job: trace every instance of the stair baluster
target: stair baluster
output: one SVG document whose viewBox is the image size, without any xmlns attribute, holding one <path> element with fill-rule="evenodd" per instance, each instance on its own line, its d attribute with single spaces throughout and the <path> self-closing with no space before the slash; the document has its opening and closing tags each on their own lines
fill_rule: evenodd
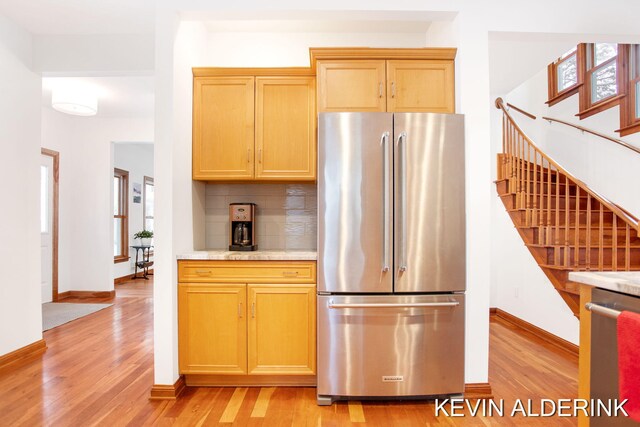
<svg viewBox="0 0 640 427">
<path fill-rule="evenodd" d="M 587 193 L 587 207 L 586 216 L 587 232 L 586 251 L 585 255 L 586 259 L 586 269 L 591 271 L 591 236 L 592 226 L 591 203 L 591 195 Z"/>
<path fill-rule="evenodd" d="M 526 159 L 525 163 L 526 165 L 526 178 L 524 183 L 525 187 L 525 222 L 527 226 L 531 226 L 531 205 L 530 194 L 531 166 L 530 168 L 531 160 L 530 153 L 532 148 L 527 144 L 525 153 Z"/>
<path fill-rule="evenodd" d="M 600 203 L 599 214 L 599 238 L 598 261 L 598 270 L 603 272 L 604 266 L 604 212 L 602 203 Z"/>
<path fill-rule="evenodd" d="M 625 245 L 625 270 L 628 271 L 631 269 L 631 264 L 630 243 L 630 228 L 629 224 L 626 224 Z"/>
<path fill-rule="evenodd" d="M 617 217 L 618 216 L 614 215 L 612 221 L 612 271 L 618 271 L 618 248 L 617 243 L 618 245 L 617 238 Z"/>
<path fill-rule="evenodd" d="M 545 245 L 552 245 L 551 222 L 552 217 L 551 214 L 551 200 L 552 188 L 551 184 L 552 180 L 552 170 L 551 165 L 548 161 L 548 168 L 547 191 L 547 196 L 546 201 L 547 209 L 546 220 L 547 218 L 546 229 L 546 240 Z"/>
<path fill-rule="evenodd" d="M 580 208 L 580 199 L 581 196 L 580 191 L 580 187 L 576 187 L 576 193 L 575 214 L 576 218 L 575 235 L 575 239 L 574 246 L 575 244 L 574 255 L 574 266 L 577 270 L 579 263 L 579 255 L 580 233 L 580 225 L 581 221 Z M 586 227 L 585 232 L 586 234 Z"/>
<path fill-rule="evenodd" d="M 564 247 L 564 256 L 563 265 L 567 268 L 570 264 L 569 258 L 570 256 L 569 238 L 570 232 L 570 189 L 569 180 L 567 175 L 565 175 L 565 185 L 564 189 L 565 205 L 565 214 Z M 576 219 L 577 222 L 577 216 Z"/>
</svg>

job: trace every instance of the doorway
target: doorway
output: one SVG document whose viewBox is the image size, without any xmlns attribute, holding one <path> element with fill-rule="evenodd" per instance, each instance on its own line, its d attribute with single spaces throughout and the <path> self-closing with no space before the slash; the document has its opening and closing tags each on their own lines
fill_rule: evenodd
<svg viewBox="0 0 640 427">
<path fill-rule="evenodd" d="M 41 254 L 41 302 L 46 303 L 58 300 L 58 254 L 59 186 L 59 152 L 43 148 L 41 150 L 40 210 Z"/>
</svg>

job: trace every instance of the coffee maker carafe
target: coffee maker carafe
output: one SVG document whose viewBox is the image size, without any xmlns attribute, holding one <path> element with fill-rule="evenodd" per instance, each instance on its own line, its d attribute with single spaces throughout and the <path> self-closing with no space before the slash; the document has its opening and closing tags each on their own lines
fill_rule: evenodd
<svg viewBox="0 0 640 427">
<path fill-rule="evenodd" d="M 233 203 L 229 205 L 230 219 L 230 240 L 229 251 L 253 251 L 257 250 L 257 246 L 255 238 L 255 209 L 256 205 L 252 203 Z"/>
</svg>

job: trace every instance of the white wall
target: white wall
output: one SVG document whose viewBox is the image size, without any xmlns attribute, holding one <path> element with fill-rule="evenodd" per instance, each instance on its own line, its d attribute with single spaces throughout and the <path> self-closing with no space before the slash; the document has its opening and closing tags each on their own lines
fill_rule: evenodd
<svg viewBox="0 0 640 427">
<path fill-rule="evenodd" d="M 155 158 L 154 163 L 156 196 L 155 203 L 156 215 L 155 219 L 154 310 L 154 359 L 154 384 L 172 384 L 178 379 L 177 333 L 177 275 L 176 254 L 205 246 L 204 209 L 205 203 L 204 184 L 191 181 L 191 132 L 189 115 L 191 108 L 191 74 L 190 63 L 197 61 L 206 44 L 206 34 L 200 25 L 180 25 L 177 13 L 173 11 L 159 11 L 157 18 L 156 47 L 156 76 L 155 135 Z"/>
<path fill-rule="evenodd" d="M 543 151 L 594 190 L 638 216 L 640 215 L 640 199 L 636 190 L 627 183 L 640 182 L 640 155 L 613 143 L 560 124 L 550 124 L 540 118 L 548 116 L 577 124 L 617 138 L 614 130 L 620 127 L 618 106 L 580 121 L 575 115 L 578 111 L 578 98 L 577 94 L 551 107 L 547 107 L 547 71 L 546 66 L 503 97 L 507 101 L 537 116 L 538 120 L 532 120 L 514 111 L 510 112 L 524 131 Z M 544 329 L 575 343 L 579 342 L 578 322 L 534 261 L 518 235 L 499 198 L 495 196 L 493 200 L 494 239 L 492 249 L 492 259 L 503 261 L 494 264 L 495 268 L 492 277 L 492 304 Z M 640 134 L 620 138 L 640 148 Z M 550 57 L 556 57 L 562 52 L 554 42 L 549 41 Z M 494 117 L 495 129 L 499 130 L 500 113 L 496 110 Z M 499 140 L 501 132 L 496 132 L 495 139 Z"/>
<path fill-rule="evenodd" d="M 143 35 L 139 34 L 131 35 L 114 34 L 110 35 L 94 34 L 84 35 L 39 35 L 34 37 L 34 69 L 50 76 L 57 75 L 69 76 L 74 75 L 102 75 L 106 73 L 110 75 L 148 75 L 153 73 L 154 67 L 154 39 L 152 35 Z"/>
<path fill-rule="evenodd" d="M 42 107 L 42 146 L 59 152 L 60 158 L 59 292 L 72 291 L 106 291 L 114 289 L 113 236 L 113 174 L 112 141 L 153 141 L 153 119 L 126 119 L 72 116 L 55 111 L 48 107 Z"/>
<path fill-rule="evenodd" d="M 306 33 L 302 32 L 288 33 L 275 33 L 271 32 L 255 33 L 242 32 L 234 33 L 213 32 L 208 34 L 208 48 L 204 56 L 202 66 L 239 67 L 286 67 L 295 66 L 306 67 L 310 66 L 309 47 L 338 47 L 342 46 L 393 47 L 401 46 L 408 47 L 424 47 L 425 33 Z"/>
<path fill-rule="evenodd" d="M 2 274 L 0 281 L 0 356 L 32 343 L 42 338 L 42 327 L 40 285 L 40 218 L 39 214 L 40 144 L 40 109 L 41 89 L 39 76 L 31 71 L 31 37 L 27 32 L 13 24 L 0 14 L 0 106 L 0 143 L 2 150 L 0 157 L 0 187 L 2 191 L 2 208 L 0 212 L 0 270 Z"/>
<path fill-rule="evenodd" d="M 142 144 L 122 143 L 114 143 L 113 146 L 114 167 L 125 170 L 129 172 L 128 207 L 128 215 L 129 245 L 139 244 L 140 240 L 133 240 L 133 234 L 144 229 L 144 218 L 143 199 L 138 203 L 133 203 L 133 183 L 140 184 L 141 191 L 144 191 L 144 176 L 154 178 L 153 167 L 153 144 L 146 143 Z M 135 273 L 135 251 L 130 248 L 129 253 L 130 258 L 129 262 L 123 262 L 114 265 L 114 279 Z"/>
</svg>

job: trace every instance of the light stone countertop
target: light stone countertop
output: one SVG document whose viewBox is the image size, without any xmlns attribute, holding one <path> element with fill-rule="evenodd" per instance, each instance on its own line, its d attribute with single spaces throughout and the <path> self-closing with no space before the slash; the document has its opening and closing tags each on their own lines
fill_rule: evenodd
<svg viewBox="0 0 640 427">
<path fill-rule="evenodd" d="M 196 251 L 180 254 L 177 257 L 178 260 L 262 260 L 266 261 L 273 260 L 286 260 L 290 261 L 301 260 L 317 260 L 317 252 L 313 251 L 301 251 L 297 250 L 285 251 L 245 251 L 204 250 L 202 251 Z"/>
<path fill-rule="evenodd" d="M 569 280 L 579 283 L 590 285 L 600 288 L 622 293 L 635 296 L 640 296 L 640 272 L 636 271 L 630 272 L 569 272 Z"/>
</svg>

